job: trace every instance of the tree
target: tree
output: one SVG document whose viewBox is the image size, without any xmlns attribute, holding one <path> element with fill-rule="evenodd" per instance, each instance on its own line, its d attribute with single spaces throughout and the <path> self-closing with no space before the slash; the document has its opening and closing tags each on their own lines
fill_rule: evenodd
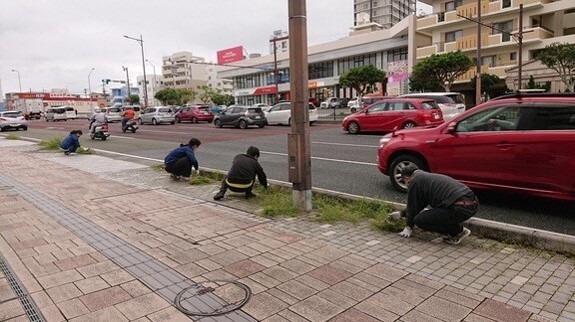
<svg viewBox="0 0 575 322">
<path fill-rule="evenodd" d="M 160 90 L 156 93 L 154 97 L 160 101 L 161 101 L 163 105 L 173 105 L 180 102 L 180 98 L 179 94 L 175 89 L 171 88 L 166 88 L 161 90 Z"/>
<path fill-rule="evenodd" d="M 533 75 L 530 75 L 529 81 L 525 84 L 523 86 L 524 89 L 544 89 L 545 91 L 546 92 L 550 92 L 551 88 L 551 81 L 547 81 L 544 83 L 536 83 Z"/>
<path fill-rule="evenodd" d="M 499 77 L 499 76 L 491 74 L 481 74 L 481 93 L 486 93 L 490 98 L 494 98 L 502 95 L 510 91 L 506 84 L 504 80 Z M 473 91 L 475 93 L 476 83 L 476 75 L 470 80 Z"/>
<path fill-rule="evenodd" d="M 450 92 L 450 88 L 456 78 L 467 72 L 473 65 L 473 61 L 467 56 L 459 51 L 436 55 L 432 55 L 422 60 L 413 67 L 412 74 L 410 77 L 410 83 L 414 83 L 417 87 L 429 87 L 433 89 L 443 87 L 446 92 Z"/>
<path fill-rule="evenodd" d="M 552 43 L 540 51 L 537 57 L 541 62 L 549 68 L 557 72 L 562 81 L 567 87 L 566 91 L 574 92 L 575 82 L 575 44 L 563 43 Z"/>
<path fill-rule="evenodd" d="M 140 99 L 139 95 L 130 95 L 130 96 L 126 98 L 126 102 L 131 105 L 135 104 L 139 104 L 140 103 Z"/>
<path fill-rule="evenodd" d="M 193 90 L 185 88 L 181 88 L 183 89 L 176 89 L 176 91 L 178 95 L 178 99 L 177 104 L 178 104 L 182 105 L 187 103 L 192 102 L 195 100 L 196 94 Z"/>
<path fill-rule="evenodd" d="M 215 93 L 211 98 L 211 100 L 214 104 L 219 105 L 224 105 L 228 106 L 234 104 L 234 98 L 232 95 L 217 93 Z"/>
<path fill-rule="evenodd" d="M 340 85 L 346 87 L 351 87 L 357 91 L 357 95 L 361 97 L 375 87 L 376 83 L 385 83 L 386 79 L 386 73 L 383 71 L 378 69 L 374 66 L 370 65 L 361 66 L 350 69 L 349 71 L 340 76 L 339 81 Z"/>
</svg>

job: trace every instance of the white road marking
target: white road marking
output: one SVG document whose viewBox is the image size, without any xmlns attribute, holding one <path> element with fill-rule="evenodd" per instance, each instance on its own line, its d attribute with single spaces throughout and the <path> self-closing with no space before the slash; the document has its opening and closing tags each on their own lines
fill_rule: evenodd
<svg viewBox="0 0 575 322">
<path fill-rule="evenodd" d="M 319 141 L 315 141 L 311 143 L 318 144 L 330 145 L 347 146 L 362 147 L 373 148 L 377 148 L 378 146 L 365 145 L 353 144 L 338 143 L 324 142 Z"/>
<path fill-rule="evenodd" d="M 311 157 L 311 159 L 313 159 L 325 161 L 331 161 L 335 162 L 346 163 L 364 165 L 373 166 L 377 166 L 377 164 L 373 163 L 354 161 L 345 160 L 337 159 L 326 158 L 316 157 Z M 265 151 L 260 151 L 261 153 L 265 153 L 273 155 L 287 156 L 288 155 L 284 153 L 280 153 Z"/>
</svg>

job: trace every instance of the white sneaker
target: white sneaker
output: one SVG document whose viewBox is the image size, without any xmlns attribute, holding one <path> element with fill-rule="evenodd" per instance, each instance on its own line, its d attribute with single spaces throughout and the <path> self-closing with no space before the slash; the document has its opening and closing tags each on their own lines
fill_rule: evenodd
<svg viewBox="0 0 575 322">
<path fill-rule="evenodd" d="M 470 235 L 471 231 L 468 229 L 464 227 L 463 228 L 462 232 L 457 235 L 458 236 L 450 237 L 446 237 L 442 240 L 446 243 L 450 244 L 455 245 L 459 244 L 462 240 Z"/>
</svg>

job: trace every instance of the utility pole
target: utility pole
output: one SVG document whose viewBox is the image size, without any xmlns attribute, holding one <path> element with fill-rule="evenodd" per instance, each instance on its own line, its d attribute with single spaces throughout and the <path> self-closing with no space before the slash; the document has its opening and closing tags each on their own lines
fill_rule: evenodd
<svg viewBox="0 0 575 322">
<path fill-rule="evenodd" d="M 289 28 L 290 77 L 291 109 L 292 122 L 291 127 L 291 132 L 288 136 L 288 153 L 289 179 L 292 184 L 292 197 L 295 206 L 304 211 L 312 211 L 311 170 L 311 161 L 309 127 L 308 98 L 309 94 L 308 81 L 307 23 L 306 6 L 306 0 L 288 0 Z"/>
<path fill-rule="evenodd" d="M 481 67 L 482 63 L 481 46 L 482 41 L 481 36 L 481 29 L 482 25 L 481 20 L 481 0 L 477 0 L 477 39 L 476 62 L 476 105 L 480 104 L 482 96 L 481 89 Z"/>
<path fill-rule="evenodd" d="M 129 74 L 128 67 L 122 66 L 123 70 L 126 72 L 127 82 L 127 98 L 129 99 L 131 95 L 131 92 L 129 80 Z"/>
<path fill-rule="evenodd" d="M 285 40 L 289 38 L 289 36 L 286 36 L 282 37 L 275 37 L 269 41 L 273 43 L 274 64 L 274 76 L 275 88 L 276 96 L 274 104 L 278 104 L 280 95 L 279 90 L 279 75 L 277 63 L 277 49 L 276 42 L 278 41 Z"/>
<path fill-rule="evenodd" d="M 144 91 L 144 107 L 147 108 L 148 106 L 148 99 L 147 84 L 148 86 L 147 79 L 145 65 L 145 59 L 144 52 L 143 39 L 141 34 L 139 39 L 137 38 L 131 37 L 124 35 L 125 38 L 137 41 L 140 44 L 141 48 L 142 63 L 143 71 Z M 129 84 L 128 87 L 129 89 Z"/>
</svg>

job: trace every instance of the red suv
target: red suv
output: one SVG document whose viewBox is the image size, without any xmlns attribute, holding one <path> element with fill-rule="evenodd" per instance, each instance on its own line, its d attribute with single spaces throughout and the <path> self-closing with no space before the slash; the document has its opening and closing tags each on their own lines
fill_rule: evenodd
<svg viewBox="0 0 575 322">
<path fill-rule="evenodd" d="M 343 130 L 355 135 L 360 132 L 389 132 L 399 128 L 401 129 L 419 126 L 438 125 L 444 122 L 441 110 L 437 104 L 433 99 L 403 98 L 388 98 L 376 102 L 360 111 L 345 117 L 342 123 Z"/>
<path fill-rule="evenodd" d="M 210 109 L 209 105 L 185 105 L 176 113 L 175 118 L 176 122 L 179 123 L 183 121 L 189 121 L 193 123 L 197 123 L 201 121 L 210 123 L 214 120 L 214 116 Z"/>
<path fill-rule="evenodd" d="M 378 150 L 377 163 L 380 172 L 389 176 L 392 184 L 397 190 L 406 191 L 406 186 L 400 175 L 401 169 L 409 164 L 414 164 L 427 171 L 448 175 L 472 187 L 493 190 L 508 191 L 567 200 L 575 200 L 575 115 L 575 94 L 534 94 L 516 93 L 491 100 L 457 116 L 449 122 L 434 128 L 402 130 L 393 132 L 382 137 Z"/>
</svg>

